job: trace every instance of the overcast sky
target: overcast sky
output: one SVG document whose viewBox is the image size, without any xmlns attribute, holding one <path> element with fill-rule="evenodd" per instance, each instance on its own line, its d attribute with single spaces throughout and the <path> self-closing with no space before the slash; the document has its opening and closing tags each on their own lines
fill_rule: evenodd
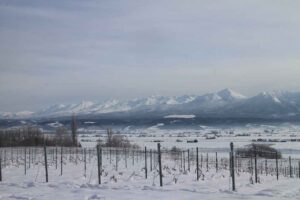
<svg viewBox="0 0 300 200">
<path fill-rule="evenodd" d="M 153 95 L 201 94 L 226 88 L 231 88 L 249 96 L 262 91 L 279 90 L 300 91 L 300 1 L 277 0 L 225 1 L 197 0 L 193 1 L 185 0 L 135 0 L 96 0 L 75 0 L 27 1 L 0 0 L 0 111 L 36 110 L 55 103 L 73 103 L 83 100 L 102 101 L 114 98 L 125 99 Z"/>
</svg>

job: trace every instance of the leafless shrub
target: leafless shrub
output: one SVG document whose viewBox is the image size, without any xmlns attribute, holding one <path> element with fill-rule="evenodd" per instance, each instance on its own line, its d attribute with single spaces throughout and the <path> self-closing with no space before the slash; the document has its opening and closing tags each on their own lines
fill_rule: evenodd
<svg viewBox="0 0 300 200">
<path fill-rule="evenodd" d="M 256 153 L 257 158 L 258 157 L 271 159 L 275 159 L 277 154 L 277 158 L 279 159 L 282 158 L 281 152 L 280 152 L 274 148 L 270 147 L 269 145 L 263 144 L 257 144 L 251 143 L 253 144 L 248 145 L 243 148 L 240 148 L 236 150 L 236 156 L 247 158 L 254 157 Z"/>
<path fill-rule="evenodd" d="M 109 147 L 115 147 L 132 148 L 138 148 L 138 145 L 134 144 L 131 144 L 127 137 L 118 133 L 114 133 L 111 129 L 108 129 L 107 132 L 107 138 L 106 142 L 104 146 Z"/>
</svg>

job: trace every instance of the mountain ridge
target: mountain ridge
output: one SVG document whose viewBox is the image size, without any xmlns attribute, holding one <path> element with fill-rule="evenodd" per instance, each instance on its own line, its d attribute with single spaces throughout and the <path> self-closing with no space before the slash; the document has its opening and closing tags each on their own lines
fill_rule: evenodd
<svg viewBox="0 0 300 200">
<path fill-rule="evenodd" d="M 213 93 L 209 93 L 201 95 L 164 96 L 153 96 L 142 98 L 138 98 L 127 100 L 112 100 L 100 103 L 88 101 L 83 101 L 77 104 L 55 104 L 36 112 L 24 111 L 15 113 L 5 112 L 0 113 L 0 118 L 32 118 L 55 117 L 60 117 L 69 116 L 73 114 L 80 115 L 102 116 L 117 115 L 130 117 L 132 115 L 138 115 L 142 117 L 146 115 L 152 116 L 177 115 L 194 115 L 202 117 L 253 117 L 274 118 L 300 116 L 300 93 L 294 92 L 275 91 L 269 92 L 263 92 L 251 97 L 247 97 L 231 89 L 226 89 Z"/>
</svg>

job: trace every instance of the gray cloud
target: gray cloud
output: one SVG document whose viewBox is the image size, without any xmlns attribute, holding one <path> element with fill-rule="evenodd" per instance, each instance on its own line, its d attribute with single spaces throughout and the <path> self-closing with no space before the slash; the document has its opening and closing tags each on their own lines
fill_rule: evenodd
<svg viewBox="0 0 300 200">
<path fill-rule="evenodd" d="M 75 102 L 83 99 L 102 100 L 113 98 L 128 98 L 156 94 L 178 95 L 188 93 L 199 93 L 231 87 L 248 95 L 252 95 L 259 91 L 277 89 L 298 90 L 300 70 L 298 56 L 300 52 L 300 22 L 299 3 L 294 1 L 239 1 L 235 0 L 221 1 L 84 1 L 50 1 L 46 2 L 29 0 L 25 2 L 9 0 L 0 2 L 0 91 L 1 97 L 0 110 L 38 109 L 45 105 L 61 102 Z"/>
</svg>

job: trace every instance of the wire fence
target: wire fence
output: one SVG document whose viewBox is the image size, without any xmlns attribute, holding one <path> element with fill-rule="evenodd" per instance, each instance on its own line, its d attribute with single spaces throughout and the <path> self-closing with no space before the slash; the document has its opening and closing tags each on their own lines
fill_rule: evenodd
<svg viewBox="0 0 300 200">
<path fill-rule="evenodd" d="M 172 182 L 176 183 L 182 178 L 187 176 L 199 181 L 205 181 L 208 174 L 218 174 L 228 177 L 230 180 L 229 184 L 232 190 L 235 190 L 236 184 L 242 174 L 248 174 L 250 178 L 249 182 L 253 184 L 258 183 L 263 183 L 263 177 L 268 177 L 275 180 L 290 178 L 300 178 L 300 160 L 289 157 L 287 158 L 280 158 L 276 156 L 272 159 L 262 158 L 257 153 L 250 157 L 244 157 L 238 156 L 233 148 L 225 152 L 214 152 L 199 148 L 183 149 L 170 149 L 162 148 L 159 143 L 157 149 L 115 148 L 97 146 L 96 148 L 62 147 L 14 147 L 0 148 L 0 181 L 8 181 L 13 179 L 20 180 L 27 180 L 44 182 L 53 181 L 59 179 L 74 179 L 77 177 L 81 182 L 99 184 L 109 184 L 110 182 L 125 181 L 131 178 L 135 180 L 147 180 L 148 184 L 163 186 L 166 183 Z"/>
</svg>

